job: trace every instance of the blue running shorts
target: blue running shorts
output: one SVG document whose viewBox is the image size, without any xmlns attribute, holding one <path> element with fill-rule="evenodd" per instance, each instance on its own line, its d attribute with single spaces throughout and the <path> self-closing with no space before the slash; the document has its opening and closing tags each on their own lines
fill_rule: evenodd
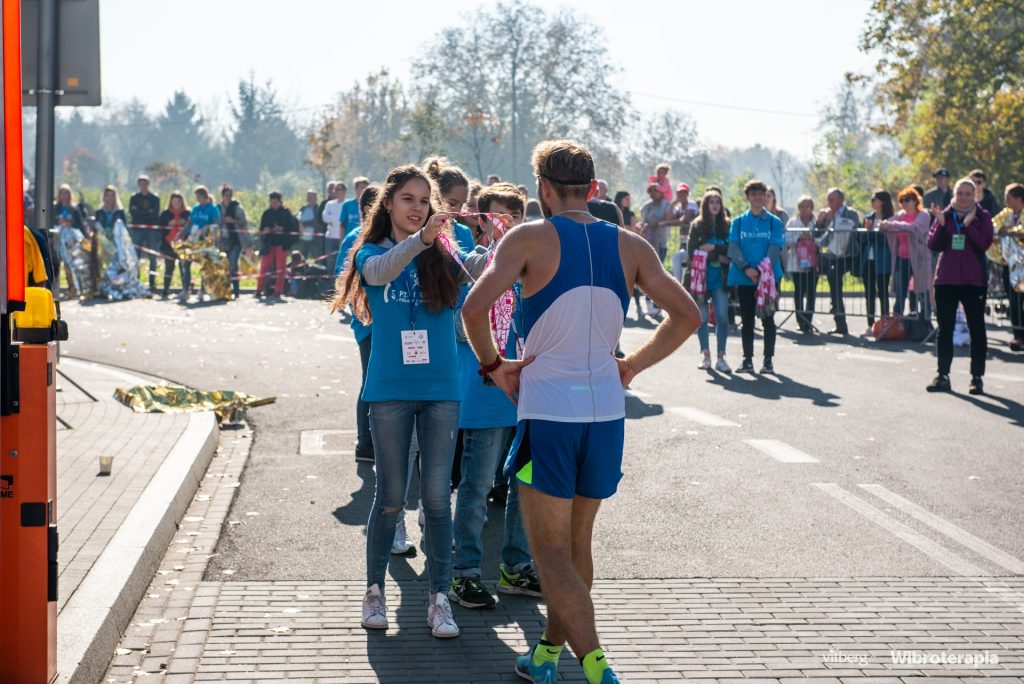
<svg viewBox="0 0 1024 684">
<path fill-rule="evenodd" d="M 605 500 L 613 495 L 622 476 L 621 469 L 624 445 L 624 419 L 592 423 L 576 423 L 529 419 L 518 422 L 516 435 L 505 463 L 505 475 L 548 495 L 569 499 L 575 496 Z"/>
</svg>

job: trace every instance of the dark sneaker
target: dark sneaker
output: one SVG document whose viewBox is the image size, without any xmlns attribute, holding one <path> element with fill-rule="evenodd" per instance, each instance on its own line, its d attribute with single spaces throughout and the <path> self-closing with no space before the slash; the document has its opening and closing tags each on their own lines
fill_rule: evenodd
<svg viewBox="0 0 1024 684">
<path fill-rule="evenodd" d="M 763 363 L 762 367 L 760 371 L 761 374 L 773 374 L 775 373 L 772 361 L 770 358 L 766 358 Z"/>
<path fill-rule="evenodd" d="M 1024 351 L 1024 339 L 1016 338 L 1009 343 L 1010 351 L 1019 352 Z"/>
<path fill-rule="evenodd" d="M 939 374 L 926 388 L 928 392 L 951 392 L 951 387 L 950 381 L 948 375 Z"/>
<path fill-rule="evenodd" d="M 532 567 L 528 567 L 517 573 L 510 573 L 504 564 L 500 564 L 500 579 L 497 585 L 497 591 L 504 594 L 511 594 L 522 595 L 540 598 L 543 596 L 539 580 Z"/>
<path fill-rule="evenodd" d="M 493 608 L 496 603 L 495 599 L 477 578 L 473 577 L 463 578 L 452 578 L 451 587 L 448 593 L 449 599 L 458 603 L 463 607 L 472 609 L 487 608 Z"/>
<path fill-rule="evenodd" d="M 979 376 L 973 376 L 969 386 L 969 394 L 974 395 L 980 395 L 984 394 L 983 383 L 983 379 Z"/>
<path fill-rule="evenodd" d="M 752 359 L 745 358 L 740 366 L 736 371 L 736 373 L 747 373 L 751 374 L 755 373 L 754 363 L 753 365 Z"/>
<path fill-rule="evenodd" d="M 494 506 L 503 508 L 507 505 L 508 483 L 498 483 L 493 486 L 488 495 L 488 502 Z"/>
</svg>

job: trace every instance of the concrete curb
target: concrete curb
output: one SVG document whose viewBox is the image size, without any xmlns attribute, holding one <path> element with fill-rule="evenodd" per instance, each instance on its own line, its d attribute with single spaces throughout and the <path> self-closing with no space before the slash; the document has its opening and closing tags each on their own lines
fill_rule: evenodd
<svg viewBox="0 0 1024 684">
<path fill-rule="evenodd" d="M 142 493 L 139 499 L 58 617 L 57 636 L 58 682 L 95 684 L 101 680 L 117 647 L 150 583 L 213 457 L 219 438 L 218 424 L 212 412 L 190 414 L 188 426 Z"/>
</svg>

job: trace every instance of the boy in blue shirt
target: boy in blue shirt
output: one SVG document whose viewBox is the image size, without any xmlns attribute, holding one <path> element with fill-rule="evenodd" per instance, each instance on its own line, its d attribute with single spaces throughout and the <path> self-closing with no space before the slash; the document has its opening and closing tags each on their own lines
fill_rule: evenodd
<svg viewBox="0 0 1024 684">
<path fill-rule="evenodd" d="M 760 276 L 758 265 L 766 258 L 770 259 L 776 283 L 781 282 L 782 272 L 780 259 L 784 238 L 784 229 L 781 220 L 765 209 L 767 187 L 762 181 L 754 179 L 747 182 L 743 190 L 751 208 L 731 222 L 728 255 L 731 261 L 727 284 L 736 287 L 741 311 L 743 361 L 737 372 L 754 373 L 753 350 L 757 287 Z M 763 319 L 764 337 L 764 360 L 761 373 L 774 373 L 773 360 L 776 338 L 776 327 L 773 314 Z"/>
</svg>

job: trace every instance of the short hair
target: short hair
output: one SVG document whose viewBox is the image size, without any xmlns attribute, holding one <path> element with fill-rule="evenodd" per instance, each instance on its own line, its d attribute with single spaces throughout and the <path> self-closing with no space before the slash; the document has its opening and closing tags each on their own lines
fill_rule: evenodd
<svg viewBox="0 0 1024 684">
<path fill-rule="evenodd" d="M 532 155 L 532 163 L 535 176 L 546 180 L 559 198 L 564 199 L 568 197 L 586 197 L 591 183 L 595 177 L 595 167 L 592 155 L 587 149 L 575 141 L 562 139 L 543 141 L 534 148 Z"/>
<path fill-rule="evenodd" d="M 525 198 L 515 185 L 505 182 L 500 182 L 484 188 L 478 196 L 478 207 L 480 212 L 485 213 L 490 212 L 492 203 L 499 202 L 511 210 L 525 211 Z"/>
<path fill-rule="evenodd" d="M 283 199 L 282 192 L 275 190 L 269 193 L 268 198 L 272 200 L 274 199 L 281 200 Z"/>
<path fill-rule="evenodd" d="M 745 196 L 753 192 L 767 192 L 767 185 L 762 181 L 758 179 L 750 179 L 744 186 L 743 191 Z"/>
<path fill-rule="evenodd" d="M 979 177 L 983 181 L 987 181 L 987 177 L 985 173 L 982 169 L 974 169 L 967 175 L 972 179 L 975 177 Z"/>
<path fill-rule="evenodd" d="M 501 177 L 496 174 L 489 174 L 487 179 L 488 184 L 493 184 L 501 182 Z"/>
<path fill-rule="evenodd" d="M 829 187 L 826 193 L 826 198 L 830 195 L 835 194 L 841 199 L 845 200 L 845 194 L 840 188 L 836 187 Z"/>
<path fill-rule="evenodd" d="M 195 186 L 193 190 L 193 194 L 208 197 L 210 196 L 210 192 L 207 186 L 201 184 L 196 186 Z"/>
<path fill-rule="evenodd" d="M 337 181 L 333 183 L 334 189 L 335 190 L 336 190 L 340 189 L 344 191 L 347 191 L 347 185 L 342 181 Z"/>
<path fill-rule="evenodd" d="M 369 185 L 370 182 L 369 179 L 363 176 L 356 176 L 353 180 L 353 186 L 358 186 L 360 183 Z"/>
<path fill-rule="evenodd" d="M 671 165 L 666 162 L 662 162 L 655 167 L 655 171 L 656 173 L 663 170 L 667 173 L 671 170 Z"/>
<path fill-rule="evenodd" d="M 799 197 L 796 204 L 797 209 L 798 209 L 805 205 L 810 205 L 810 207 L 813 211 L 814 205 L 814 200 L 810 195 L 806 195 L 806 194 Z"/>
<path fill-rule="evenodd" d="M 922 197 L 915 188 L 911 186 L 912 187 L 906 187 L 897 194 L 897 201 L 901 203 L 906 199 L 914 199 L 917 206 L 920 207 L 922 204 Z"/>
<path fill-rule="evenodd" d="M 1024 184 L 1018 183 L 1012 183 L 1006 187 L 1005 194 L 1016 198 L 1024 200 Z"/>
<path fill-rule="evenodd" d="M 233 187 L 227 183 L 223 183 L 220 188 L 220 195 L 223 196 L 227 192 L 234 192 Z"/>
</svg>

